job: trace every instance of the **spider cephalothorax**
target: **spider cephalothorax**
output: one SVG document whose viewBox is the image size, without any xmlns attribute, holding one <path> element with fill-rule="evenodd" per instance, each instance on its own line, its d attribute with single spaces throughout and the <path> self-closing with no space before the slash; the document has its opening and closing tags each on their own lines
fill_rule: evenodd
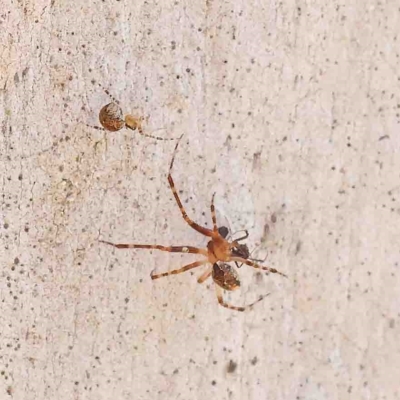
<svg viewBox="0 0 400 400">
<path fill-rule="evenodd" d="M 200 254 L 205 258 L 194 262 L 178 269 L 161 273 L 151 273 L 151 279 L 157 279 L 165 276 L 174 275 L 207 264 L 211 264 L 198 279 L 199 284 L 203 282 L 211 276 L 215 284 L 217 298 L 220 305 L 227 308 L 239 311 L 243 311 L 261 300 L 264 296 L 252 303 L 245 306 L 239 307 L 228 304 L 224 301 L 221 288 L 225 290 L 231 291 L 240 287 L 240 281 L 238 273 L 232 266 L 227 263 L 231 262 L 240 263 L 259 269 L 284 276 L 286 275 L 273 268 L 260 265 L 254 260 L 250 259 L 250 253 L 247 245 L 237 243 L 248 237 L 247 230 L 243 237 L 232 241 L 228 240 L 228 230 L 225 226 L 218 227 L 217 224 L 214 202 L 214 193 L 211 203 L 211 214 L 213 226 L 212 229 L 201 226 L 189 218 L 183 206 L 175 186 L 171 173 L 176 152 L 178 147 L 179 140 L 176 145 L 169 169 L 168 180 L 171 190 L 184 220 L 196 231 L 209 238 L 206 248 L 201 248 L 190 246 L 170 246 L 139 244 L 117 244 L 106 241 L 100 241 L 120 249 L 126 248 L 145 249 L 155 249 L 168 252 Z"/>
</svg>

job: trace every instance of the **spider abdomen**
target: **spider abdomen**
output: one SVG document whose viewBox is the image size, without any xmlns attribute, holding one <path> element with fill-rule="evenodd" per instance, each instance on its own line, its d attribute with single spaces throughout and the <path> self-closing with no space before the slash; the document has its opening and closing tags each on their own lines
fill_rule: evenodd
<svg viewBox="0 0 400 400">
<path fill-rule="evenodd" d="M 235 269 L 226 263 L 214 263 L 213 266 L 212 277 L 215 283 L 222 288 L 226 290 L 231 291 L 238 289 L 240 287 L 240 283 L 239 276 Z"/>
<path fill-rule="evenodd" d="M 120 130 L 125 126 L 125 122 L 123 116 L 122 109 L 115 103 L 109 103 L 103 107 L 100 111 L 99 116 L 99 120 L 104 129 L 114 132 Z"/>
</svg>

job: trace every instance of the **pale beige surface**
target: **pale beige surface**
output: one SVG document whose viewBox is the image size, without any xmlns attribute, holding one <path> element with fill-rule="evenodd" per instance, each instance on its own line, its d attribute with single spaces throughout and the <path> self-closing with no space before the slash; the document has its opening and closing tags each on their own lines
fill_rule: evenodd
<svg viewBox="0 0 400 400">
<path fill-rule="evenodd" d="M 1 220 L 0 399 L 197 399 L 283 399 L 399 399 L 400 341 L 400 273 L 399 269 L 400 183 L 399 131 L 400 97 L 400 14 L 398 1 L 322 1 L 317 5 L 304 1 L 223 2 L 133 1 L 2 1 L 0 23 Z M 205 245 L 205 241 L 184 223 L 168 189 L 166 175 L 174 142 L 156 142 L 125 131 L 108 135 L 105 143 L 101 132 L 86 127 L 84 123 L 97 124 L 97 112 L 109 100 L 102 90 L 90 83 L 96 78 L 122 101 L 126 110 L 151 116 L 146 129 L 168 128 L 157 133 L 171 138 L 186 133 L 176 160 L 174 177 L 190 215 L 198 222 L 210 224 L 209 201 L 215 190 L 217 208 L 234 230 L 250 228 L 249 246 L 261 245 L 256 254 L 262 258 L 268 249 L 268 264 L 288 273 L 289 279 L 258 274 L 250 268 L 242 267 L 243 289 L 228 298 L 236 305 L 247 304 L 268 291 L 272 294 L 250 312 L 236 313 L 218 306 L 211 282 L 200 286 L 190 273 L 152 282 L 148 276 L 155 267 L 159 272 L 180 266 L 191 257 L 144 251 L 118 251 L 98 243 L 98 238 L 149 243 Z"/>
</svg>

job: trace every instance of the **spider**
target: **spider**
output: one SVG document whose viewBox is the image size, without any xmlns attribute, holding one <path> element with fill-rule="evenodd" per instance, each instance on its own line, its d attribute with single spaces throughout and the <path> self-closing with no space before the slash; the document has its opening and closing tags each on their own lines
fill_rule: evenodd
<svg viewBox="0 0 400 400">
<path fill-rule="evenodd" d="M 248 237 L 248 232 L 245 230 L 245 235 L 238 239 L 230 241 L 227 239 L 228 235 L 228 228 L 224 226 L 218 227 L 217 222 L 214 204 L 215 192 L 212 196 L 211 205 L 211 213 L 213 228 L 209 229 L 198 224 L 189 218 L 183 206 L 175 186 L 171 173 L 179 143 L 183 135 L 177 141 L 169 168 L 168 181 L 171 190 L 183 218 L 189 226 L 199 233 L 209 238 L 209 240 L 206 248 L 201 248 L 190 246 L 166 246 L 154 244 L 131 244 L 115 243 L 103 240 L 101 242 L 119 249 L 154 249 L 167 252 L 180 253 L 189 253 L 202 255 L 204 258 L 177 269 L 166 272 L 158 273 L 151 272 L 151 279 L 153 280 L 170 275 L 174 275 L 208 264 L 212 264 L 198 278 L 198 283 L 203 283 L 211 276 L 215 284 L 217 298 L 220 305 L 226 308 L 238 311 L 243 311 L 265 298 L 267 295 L 261 297 L 253 303 L 243 306 L 235 306 L 227 303 L 223 298 L 223 289 L 229 291 L 234 291 L 240 287 L 240 281 L 238 273 L 228 262 L 237 262 L 272 273 L 276 273 L 286 277 L 288 277 L 274 268 L 265 267 L 259 264 L 254 260 L 250 258 L 250 253 L 246 244 L 238 243 Z"/>
<path fill-rule="evenodd" d="M 104 130 L 112 132 L 118 131 L 125 127 L 134 131 L 137 130 L 142 135 L 149 138 L 166 141 L 171 140 L 175 140 L 175 138 L 162 138 L 158 136 L 153 136 L 148 134 L 143 131 L 142 124 L 144 120 L 148 121 L 148 117 L 136 117 L 129 114 L 124 116 L 119 101 L 105 88 L 101 84 L 97 82 L 98 86 L 111 98 L 112 102 L 102 107 L 99 113 L 99 120 L 102 127 L 95 126 L 86 124 L 86 126 L 99 130 Z M 96 84 L 96 80 L 92 80 L 92 84 Z"/>
</svg>

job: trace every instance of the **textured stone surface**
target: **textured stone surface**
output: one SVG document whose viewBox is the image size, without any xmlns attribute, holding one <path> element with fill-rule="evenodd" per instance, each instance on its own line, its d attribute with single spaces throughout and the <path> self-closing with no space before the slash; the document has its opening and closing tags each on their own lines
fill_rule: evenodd
<svg viewBox="0 0 400 400">
<path fill-rule="evenodd" d="M 29 399 L 288 399 L 398 399 L 400 278 L 399 263 L 400 190 L 399 125 L 399 1 L 322 1 L 317 5 L 304 1 L 225 2 L 119 1 L 3 1 L 0 19 L 0 161 L 2 189 L 0 239 L 1 273 L 0 398 Z M 256 256 L 289 275 L 288 280 L 242 267 L 243 289 L 227 297 L 234 304 L 243 305 L 270 291 L 271 295 L 249 312 L 236 313 L 218 306 L 211 282 L 199 286 L 195 280 L 201 271 L 150 281 L 150 270 L 163 271 L 181 266 L 192 257 L 142 251 L 119 251 L 98 243 L 98 239 L 145 243 L 205 245 L 205 240 L 183 222 L 165 180 L 174 142 L 156 142 L 125 130 L 105 135 L 84 125 L 97 123 L 98 110 L 110 100 L 91 80 L 98 80 L 120 100 L 126 112 L 150 117 L 144 128 L 160 136 L 175 137 L 185 132 L 175 163 L 174 176 L 189 214 L 197 221 L 210 224 L 209 203 L 214 190 L 220 221 L 229 221 L 232 231 L 249 228 Z"/>
</svg>

